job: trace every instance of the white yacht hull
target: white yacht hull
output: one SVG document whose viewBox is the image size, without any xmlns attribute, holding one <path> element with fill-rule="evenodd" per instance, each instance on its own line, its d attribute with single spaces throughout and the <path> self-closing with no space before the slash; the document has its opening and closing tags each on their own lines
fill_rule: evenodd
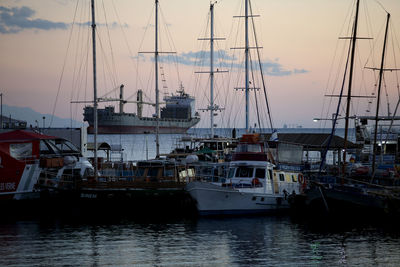
<svg viewBox="0 0 400 267">
<path fill-rule="evenodd" d="M 196 205 L 200 215 L 224 215 L 247 214 L 256 214 L 277 212 L 282 210 L 289 209 L 289 203 L 283 194 L 264 193 L 264 188 L 250 188 L 236 189 L 229 187 L 224 187 L 215 184 L 204 182 L 190 182 L 187 186 L 187 190 L 193 199 L 196 200 Z"/>
</svg>

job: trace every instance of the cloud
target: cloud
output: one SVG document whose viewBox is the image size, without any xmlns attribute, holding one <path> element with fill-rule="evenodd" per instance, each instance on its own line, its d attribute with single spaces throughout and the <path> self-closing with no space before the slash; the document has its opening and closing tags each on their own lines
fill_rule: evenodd
<svg viewBox="0 0 400 267">
<path fill-rule="evenodd" d="M 36 11 L 26 6 L 20 7 L 13 7 L 9 8 L 0 6 L 0 33 L 7 34 L 11 34 L 20 32 L 25 29 L 35 29 L 46 30 L 61 29 L 63 30 L 68 28 L 71 24 L 60 22 L 55 22 L 47 20 L 41 19 L 33 19 L 34 14 L 35 16 Z M 112 22 L 107 25 L 112 29 L 119 27 L 119 23 L 115 22 Z M 77 23 L 77 25 L 82 26 L 90 26 L 92 22 L 84 22 L 80 23 Z M 106 26 L 106 24 L 100 23 L 95 25 L 101 27 Z M 120 25 L 125 28 L 129 27 L 127 23 Z"/>
<path fill-rule="evenodd" d="M 35 12 L 34 10 L 26 6 L 21 7 L 14 7 L 10 8 L 4 7 L 0 7 L 0 33 L 7 34 L 17 33 L 25 29 L 39 29 L 43 30 L 62 29 L 66 29 L 68 26 L 68 24 L 60 22 L 53 22 L 48 20 L 38 19 L 33 19 Z"/>
<path fill-rule="evenodd" d="M 191 66 L 196 65 L 208 66 L 210 63 L 210 58 L 209 51 L 200 51 L 194 52 L 190 51 L 190 52 L 178 54 L 168 55 L 161 55 L 159 58 L 161 62 L 168 63 L 176 62 L 180 64 Z M 261 63 L 264 73 L 271 76 L 287 76 L 291 75 L 308 73 L 310 71 L 303 69 L 295 69 L 291 70 L 287 69 L 281 64 L 278 62 L 280 58 L 276 58 L 275 61 L 268 60 Z M 238 60 L 235 56 L 231 56 L 223 50 L 219 50 L 214 53 L 219 60 L 215 65 L 216 68 L 235 69 L 240 69 L 244 68 L 244 64 Z M 155 60 L 151 55 L 150 60 Z M 253 65 L 255 67 L 259 67 L 254 65 Z"/>
</svg>

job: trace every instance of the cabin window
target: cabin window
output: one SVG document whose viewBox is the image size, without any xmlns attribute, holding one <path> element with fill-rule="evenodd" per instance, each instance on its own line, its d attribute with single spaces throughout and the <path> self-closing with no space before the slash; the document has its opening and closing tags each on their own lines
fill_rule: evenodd
<svg viewBox="0 0 400 267">
<path fill-rule="evenodd" d="M 60 151 L 63 153 L 74 154 L 78 154 L 80 153 L 78 149 L 70 142 L 65 140 L 56 140 L 55 145 L 59 151 Z"/>
<path fill-rule="evenodd" d="M 255 173 L 255 177 L 258 178 L 260 178 L 264 179 L 265 177 L 265 169 L 261 169 L 257 168 Z"/>
<path fill-rule="evenodd" d="M 159 169 L 160 168 L 149 168 L 148 171 L 147 176 L 150 177 L 157 177 L 157 176 Z"/>
<path fill-rule="evenodd" d="M 236 177 L 253 177 L 253 168 L 245 167 L 238 167 L 236 173 Z"/>
<path fill-rule="evenodd" d="M 235 172 L 235 168 L 231 168 L 229 169 L 228 178 L 233 178 Z"/>
<path fill-rule="evenodd" d="M 32 143 L 21 143 L 19 144 L 10 144 L 9 148 L 11 156 L 16 159 L 22 159 L 30 157 L 32 157 Z"/>
<path fill-rule="evenodd" d="M 59 154 L 58 148 L 56 146 L 54 142 L 55 141 L 47 140 L 41 140 L 40 143 L 40 153 L 43 154 Z"/>
<path fill-rule="evenodd" d="M 215 142 L 212 142 L 208 143 L 204 143 L 204 146 L 209 148 L 213 150 L 217 150 L 217 143 Z"/>
<path fill-rule="evenodd" d="M 272 180 L 273 174 L 272 175 L 272 170 L 270 170 L 268 171 L 269 175 L 269 179 Z"/>
<path fill-rule="evenodd" d="M 191 168 L 187 169 L 188 176 L 190 177 L 194 177 L 195 175 L 195 170 Z"/>
<path fill-rule="evenodd" d="M 262 152 L 261 150 L 261 146 L 258 144 L 239 144 L 236 149 L 236 152 Z"/>
<path fill-rule="evenodd" d="M 292 180 L 292 182 L 297 182 L 297 180 L 295 176 L 295 175 L 292 174 L 291 176 Z"/>
<path fill-rule="evenodd" d="M 143 177 L 145 169 L 143 168 L 138 168 L 136 172 L 136 177 Z"/>
<path fill-rule="evenodd" d="M 168 169 L 164 169 L 164 176 L 167 177 L 174 177 L 174 169 L 166 168 Z"/>
<path fill-rule="evenodd" d="M 218 144 L 218 150 L 223 150 L 223 145 L 220 141 Z"/>
<path fill-rule="evenodd" d="M 284 174 L 280 173 L 279 176 L 279 180 L 281 181 L 285 181 L 285 179 Z"/>
<path fill-rule="evenodd" d="M 179 178 L 181 178 L 182 179 L 187 177 L 188 175 L 187 176 L 187 171 L 185 170 L 183 170 L 179 172 Z"/>
<path fill-rule="evenodd" d="M 94 172 L 93 169 L 89 168 L 86 168 L 83 175 L 83 178 L 92 177 L 94 176 Z"/>
</svg>

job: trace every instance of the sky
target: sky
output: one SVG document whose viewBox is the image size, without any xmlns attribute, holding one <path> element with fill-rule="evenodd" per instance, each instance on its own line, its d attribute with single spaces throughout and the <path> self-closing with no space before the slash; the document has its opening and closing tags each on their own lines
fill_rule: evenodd
<svg viewBox="0 0 400 267">
<path fill-rule="evenodd" d="M 330 118 L 335 111 L 338 99 L 324 96 L 339 93 L 343 72 L 348 40 L 338 40 L 339 37 L 349 36 L 353 19 L 355 0 L 253 0 L 252 4 L 255 26 L 267 93 L 274 127 L 321 127 L 330 126 L 329 119 L 313 123 L 313 118 Z M 3 103 L 10 106 L 29 107 L 39 112 L 82 121 L 83 103 L 70 103 L 78 101 L 93 101 L 93 92 L 90 33 L 90 2 L 86 0 L 1 0 L 0 8 L 0 91 L 3 95 Z M 116 97 L 120 83 L 125 85 L 124 96 L 134 100 L 137 89 L 144 89 L 146 101 L 154 102 L 154 69 L 152 55 L 137 52 L 154 52 L 154 2 L 147 0 L 96 0 L 97 42 L 98 63 L 97 68 L 98 96 Z M 161 95 L 173 93 L 182 84 L 187 92 L 196 97 L 196 106 L 202 119 L 198 127 L 209 127 L 209 115 L 202 111 L 209 103 L 209 75 L 194 73 L 209 70 L 209 42 L 197 40 L 209 36 L 209 0 L 160 0 L 160 51 L 176 53 L 161 55 L 160 84 Z M 226 38 L 215 42 L 215 68 L 230 72 L 215 74 L 215 103 L 224 108 L 215 119 L 218 127 L 244 127 L 244 93 L 233 88 L 244 86 L 243 61 L 244 50 L 233 48 L 244 47 L 244 19 L 233 17 L 243 15 L 244 0 L 220 0 L 215 5 L 215 37 Z M 391 14 L 391 37 L 395 36 L 388 47 L 386 68 L 396 68 L 394 56 L 400 57 L 400 0 L 361 0 L 359 36 L 375 39 L 358 41 L 355 70 L 354 94 L 371 96 L 376 91 L 377 76 L 373 71 L 364 69 L 364 65 L 379 68 L 386 14 L 382 6 Z M 387 113 L 387 101 L 392 114 L 399 96 L 397 75 L 393 72 L 385 74 L 385 89 L 380 112 Z M 250 125 L 258 123 L 255 108 L 257 104 L 262 113 L 260 124 L 268 128 L 263 90 L 259 90 L 256 98 L 252 90 L 250 101 Z M 374 100 L 359 99 L 353 102 L 352 110 L 354 114 L 372 114 Z M 125 105 L 125 112 L 136 112 L 135 103 Z M 257 88 L 264 88 L 259 83 L 260 79 L 251 75 L 250 79 Z M 155 113 L 152 106 L 145 108 L 145 116 Z M 254 37 L 250 37 L 250 46 L 255 47 Z M 252 60 L 257 56 L 252 48 Z M 100 106 L 115 104 L 110 102 Z"/>
</svg>

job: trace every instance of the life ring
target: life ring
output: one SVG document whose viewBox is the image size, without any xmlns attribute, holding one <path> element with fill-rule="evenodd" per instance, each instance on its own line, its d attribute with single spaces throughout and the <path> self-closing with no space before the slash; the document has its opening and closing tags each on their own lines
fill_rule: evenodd
<svg viewBox="0 0 400 267">
<path fill-rule="evenodd" d="M 256 187 L 260 186 L 261 183 L 258 178 L 253 178 L 252 181 L 252 185 Z"/>
</svg>

